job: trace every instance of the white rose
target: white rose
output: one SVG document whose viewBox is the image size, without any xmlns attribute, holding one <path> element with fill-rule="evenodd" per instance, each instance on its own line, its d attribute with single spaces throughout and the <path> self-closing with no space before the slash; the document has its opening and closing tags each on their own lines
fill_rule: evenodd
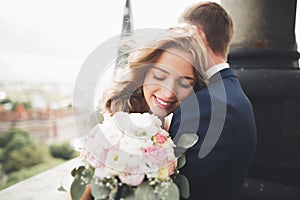
<svg viewBox="0 0 300 200">
<path fill-rule="evenodd" d="M 119 148 L 120 150 L 130 154 L 142 154 L 142 148 L 145 148 L 152 145 L 152 141 L 149 139 L 145 139 L 141 138 L 133 137 L 127 135 L 123 135 L 123 136 L 120 141 L 119 146 Z"/>
<path fill-rule="evenodd" d="M 143 137 L 148 138 L 157 133 L 162 123 L 159 119 L 159 118 L 155 116 L 148 113 L 142 113 L 144 114 L 138 113 L 132 113 L 118 112 L 113 115 L 116 126 L 122 131 L 128 135 L 132 136 L 133 137 Z"/>
<path fill-rule="evenodd" d="M 94 175 L 99 178 L 101 179 L 106 177 L 110 175 L 110 170 L 107 170 L 109 169 L 104 167 L 102 168 L 96 168 L 94 172 Z"/>
<path fill-rule="evenodd" d="M 123 134 L 119 129 L 115 127 L 114 123 L 111 121 L 104 121 L 104 123 L 102 124 L 98 124 L 91 130 L 86 139 L 85 142 L 86 147 L 89 151 L 94 152 L 98 150 L 99 149 L 106 149 L 111 148 L 116 145 L 119 141 Z"/>
</svg>

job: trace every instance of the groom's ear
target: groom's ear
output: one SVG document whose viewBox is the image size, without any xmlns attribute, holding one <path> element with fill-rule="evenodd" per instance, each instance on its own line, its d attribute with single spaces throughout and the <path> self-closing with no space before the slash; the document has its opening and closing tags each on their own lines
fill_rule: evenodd
<svg viewBox="0 0 300 200">
<path fill-rule="evenodd" d="M 201 27 L 197 26 L 197 31 L 203 41 L 207 48 L 208 46 L 209 48 L 209 45 L 207 39 L 206 34 Z"/>
</svg>

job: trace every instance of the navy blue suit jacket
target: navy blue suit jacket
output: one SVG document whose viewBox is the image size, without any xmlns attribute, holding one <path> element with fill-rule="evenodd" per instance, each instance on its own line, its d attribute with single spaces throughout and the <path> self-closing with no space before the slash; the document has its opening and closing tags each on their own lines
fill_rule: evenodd
<svg viewBox="0 0 300 200">
<path fill-rule="evenodd" d="M 232 69 L 228 68 L 222 70 L 209 79 L 207 87 L 200 89 L 185 99 L 180 106 L 174 112 L 169 131 L 175 141 L 184 133 L 197 133 L 199 140 L 194 146 L 185 152 L 187 161 L 186 165 L 179 172 L 184 175 L 189 179 L 191 195 L 189 199 L 196 200 L 231 200 L 238 199 L 241 191 L 243 182 L 247 172 L 250 163 L 254 157 L 256 146 L 256 128 L 252 105 L 243 91 L 237 78 Z"/>
</svg>

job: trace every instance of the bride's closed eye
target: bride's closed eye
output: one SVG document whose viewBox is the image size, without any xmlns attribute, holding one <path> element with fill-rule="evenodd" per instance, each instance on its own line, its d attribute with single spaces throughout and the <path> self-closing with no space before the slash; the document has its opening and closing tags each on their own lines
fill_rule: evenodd
<svg viewBox="0 0 300 200">
<path fill-rule="evenodd" d="M 189 88 L 194 86 L 194 80 L 187 78 L 183 77 L 179 77 L 176 81 L 179 86 L 186 89 L 190 89 Z M 152 74 L 152 78 L 159 81 L 163 81 L 166 80 L 167 76 L 163 75 L 157 74 L 153 72 Z"/>
<path fill-rule="evenodd" d="M 165 76 L 157 75 L 159 74 L 152 73 L 152 77 L 157 80 L 162 81 L 166 79 Z"/>
<path fill-rule="evenodd" d="M 194 86 L 194 81 L 190 80 L 186 79 L 188 78 L 180 77 L 178 80 L 178 82 L 180 86 L 187 89 Z"/>
</svg>

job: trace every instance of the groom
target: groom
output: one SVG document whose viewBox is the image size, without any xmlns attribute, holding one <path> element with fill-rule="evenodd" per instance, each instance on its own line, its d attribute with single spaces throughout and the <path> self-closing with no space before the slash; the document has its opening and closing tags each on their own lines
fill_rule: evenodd
<svg viewBox="0 0 300 200">
<path fill-rule="evenodd" d="M 169 130 L 175 141 L 184 133 L 197 133 L 199 139 L 196 145 L 186 151 L 187 164 L 180 171 L 189 179 L 191 195 L 189 199 L 196 200 L 233 200 L 238 199 L 241 191 L 244 179 L 247 173 L 248 168 L 254 156 L 256 147 L 256 128 L 252 106 L 246 95 L 243 91 L 237 78 L 227 62 L 227 57 L 233 34 L 233 24 L 230 16 L 222 6 L 213 2 L 201 2 L 188 8 L 181 17 L 180 22 L 188 22 L 196 26 L 198 31 L 204 42 L 210 59 L 209 65 L 207 66 L 206 73 L 209 79 L 207 87 L 201 89 L 185 99 L 180 106 L 174 113 Z"/>
</svg>

